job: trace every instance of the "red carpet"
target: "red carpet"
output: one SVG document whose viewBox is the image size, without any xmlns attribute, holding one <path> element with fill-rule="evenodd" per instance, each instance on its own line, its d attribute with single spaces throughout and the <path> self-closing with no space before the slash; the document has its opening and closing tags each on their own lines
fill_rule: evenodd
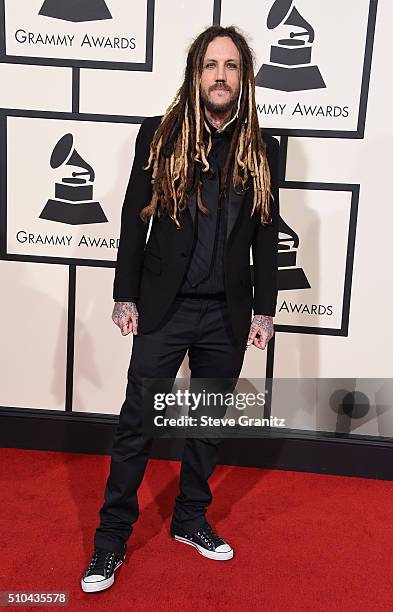
<svg viewBox="0 0 393 612">
<path fill-rule="evenodd" d="M 0 546 L 1 553 L 0 590 L 68 591 L 70 598 L 69 610 L 142 611 L 238 611 L 244 609 L 270 611 L 304 610 L 347 611 L 393 610 L 393 482 L 259 469 L 218 466 L 210 481 L 215 497 L 208 514 L 209 521 L 235 548 L 235 558 L 222 563 L 205 558 L 192 548 L 173 541 L 168 536 L 169 521 L 178 485 L 179 463 L 150 460 L 139 495 L 141 514 L 129 542 L 129 554 L 125 563 L 117 573 L 115 583 L 108 591 L 96 594 L 84 594 L 80 587 L 80 576 L 92 553 L 92 541 L 109 466 L 109 457 L 8 449 L 1 449 L 1 481 Z M 52 609 L 27 606 L 20 610 Z"/>
</svg>

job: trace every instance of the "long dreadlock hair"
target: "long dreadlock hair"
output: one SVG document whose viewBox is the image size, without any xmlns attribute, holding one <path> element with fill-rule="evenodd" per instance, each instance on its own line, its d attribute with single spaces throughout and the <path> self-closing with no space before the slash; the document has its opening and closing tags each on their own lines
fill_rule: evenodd
<svg viewBox="0 0 393 612">
<path fill-rule="evenodd" d="M 211 131 L 207 123 L 200 97 L 200 84 L 204 57 L 209 43 L 217 37 L 230 37 L 239 50 L 240 58 L 240 89 L 234 128 L 226 162 L 221 177 L 220 191 L 226 184 L 229 171 L 234 152 L 233 185 L 235 190 L 248 188 L 249 176 L 253 179 L 253 205 L 251 217 L 255 210 L 259 211 L 262 224 L 270 222 L 270 197 L 274 198 L 271 191 L 271 180 L 265 145 L 260 133 L 255 102 L 254 55 L 244 37 L 234 26 L 224 27 L 215 25 L 208 28 L 199 35 L 190 46 L 187 58 L 184 80 L 175 97 L 163 116 L 151 142 L 149 158 L 145 170 L 152 168 L 152 200 L 140 213 L 140 218 L 146 223 L 152 215 L 160 216 L 166 212 L 180 229 L 178 214 L 185 209 L 191 191 L 196 187 L 197 191 L 197 205 L 203 214 L 209 212 L 202 202 L 201 193 L 200 169 L 206 173 L 209 169 L 208 156 L 212 146 Z"/>
</svg>

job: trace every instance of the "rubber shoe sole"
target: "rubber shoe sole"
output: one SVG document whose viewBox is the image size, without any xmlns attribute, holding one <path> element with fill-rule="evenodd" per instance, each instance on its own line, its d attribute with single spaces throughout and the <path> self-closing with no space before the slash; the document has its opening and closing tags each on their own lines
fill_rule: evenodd
<svg viewBox="0 0 393 612">
<path fill-rule="evenodd" d="M 219 552 L 207 550 L 207 549 L 201 546 L 196 543 L 184 538 L 180 536 L 174 535 L 173 538 L 178 541 L 192 546 L 197 549 L 198 552 L 205 557 L 215 560 L 229 560 L 233 558 L 234 552 L 232 548 L 228 551 Z"/>
<path fill-rule="evenodd" d="M 102 578 L 96 581 L 90 582 L 86 582 L 84 578 L 81 579 L 81 586 L 83 591 L 87 593 L 99 592 L 105 590 L 113 585 L 115 578 L 114 574 L 119 567 L 124 563 L 121 559 L 115 566 L 113 574 L 107 579 Z"/>
</svg>

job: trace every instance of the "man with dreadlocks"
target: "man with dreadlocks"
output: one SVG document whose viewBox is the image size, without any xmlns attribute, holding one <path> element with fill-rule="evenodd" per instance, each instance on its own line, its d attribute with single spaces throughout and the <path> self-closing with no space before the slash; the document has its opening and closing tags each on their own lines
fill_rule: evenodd
<svg viewBox="0 0 393 612">
<path fill-rule="evenodd" d="M 198 388 L 198 380 L 214 375 L 220 390 L 233 390 L 240 374 L 246 348 L 251 345 L 264 349 L 272 336 L 277 296 L 277 259 L 279 210 L 278 187 L 278 140 L 258 128 L 252 53 L 245 39 L 235 27 L 212 26 L 200 34 L 191 45 L 187 59 L 184 81 L 164 116 L 144 119 L 136 140 L 134 162 L 122 210 L 120 239 L 113 291 L 115 303 L 112 317 L 123 335 L 134 334 L 126 393 L 113 443 L 110 470 L 98 527 L 94 539 L 94 554 L 82 578 L 82 589 L 87 592 L 102 591 L 114 583 L 114 573 L 124 560 L 128 539 L 139 514 L 137 492 L 145 471 L 152 439 L 143 429 L 143 379 L 163 380 L 169 392 L 187 351 L 191 374 L 190 391 Z M 173 512 L 170 533 L 174 540 L 191 545 L 208 559 L 227 560 L 233 558 L 233 549 L 223 538 L 217 535 L 206 519 L 206 510 L 213 498 L 208 482 L 218 460 L 219 438 L 186 438 L 180 476 L 180 489 Z M 250 266 L 250 248 L 253 254 L 254 294 Z M 222 415 L 223 406 L 219 406 L 215 414 Z M 151 218 L 150 236 L 145 244 Z"/>
</svg>

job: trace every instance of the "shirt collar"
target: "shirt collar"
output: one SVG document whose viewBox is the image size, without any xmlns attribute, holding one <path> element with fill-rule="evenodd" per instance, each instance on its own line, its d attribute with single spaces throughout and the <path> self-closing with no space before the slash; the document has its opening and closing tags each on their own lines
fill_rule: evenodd
<svg viewBox="0 0 393 612">
<path fill-rule="evenodd" d="M 220 131 L 214 126 L 210 123 L 210 122 L 206 117 L 206 120 L 208 124 L 211 131 L 213 137 L 214 136 L 225 135 L 232 136 L 235 126 L 236 120 L 233 121 L 222 130 Z"/>
</svg>

